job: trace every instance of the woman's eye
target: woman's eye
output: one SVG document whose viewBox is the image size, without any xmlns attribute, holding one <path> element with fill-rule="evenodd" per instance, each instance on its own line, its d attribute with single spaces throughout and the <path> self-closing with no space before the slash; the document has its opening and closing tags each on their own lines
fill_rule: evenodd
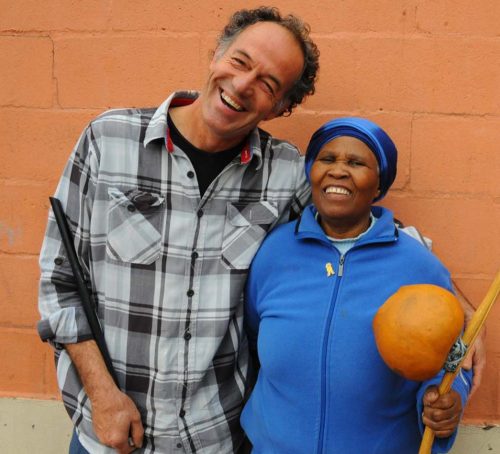
<svg viewBox="0 0 500 454">
<path fill-rule="evenodd" d="M 364 165 L 361 161 L 351 160 L 349 162 L 350 165 L 355 167 L 359 166 L 363 166 Z"/>
</svg>

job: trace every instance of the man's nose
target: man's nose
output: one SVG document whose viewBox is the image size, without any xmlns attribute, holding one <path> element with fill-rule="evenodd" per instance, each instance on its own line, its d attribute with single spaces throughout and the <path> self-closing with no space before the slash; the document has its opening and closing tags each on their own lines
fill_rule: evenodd
<svg viewBox="0 0 500 454">
<path fill-rule="evenodd" d="M 249 71 L 247 72 L 241 73 L 233 78 L 233 85 L 237 93 L 241 95 L 247 96 L 252 93 L 254 88 L 255 78 L 253 72 Z"/>
</svg>

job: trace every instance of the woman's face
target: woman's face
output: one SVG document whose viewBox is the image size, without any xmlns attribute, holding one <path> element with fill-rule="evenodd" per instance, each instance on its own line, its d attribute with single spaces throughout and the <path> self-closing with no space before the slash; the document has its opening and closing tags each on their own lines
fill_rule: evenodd
<svg viewBox="0 0 500 454">
<path fill-rule="evenodd" d="M 343 136 L 334 139 L 323 146 L 312 166 L 310 175 L 313 202 L 321 216 L 321 224 L 327 235 L 339 238 L 347 238 L 357 236 L 368 228 L 370 211 L 373 200 L 379 193 L 379 184 L 378 165 L 375 155 L 365 143 L 353 137 Z"/>
</svg>

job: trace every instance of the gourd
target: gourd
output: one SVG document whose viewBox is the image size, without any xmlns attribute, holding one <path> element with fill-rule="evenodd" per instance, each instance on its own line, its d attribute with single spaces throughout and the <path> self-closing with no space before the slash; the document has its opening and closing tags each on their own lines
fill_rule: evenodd
<svg viewBox="0 0 500 454">
<path fill-rule="evenodd" d="M 380 307 L 375 316 L 372 323 L 376 344 L 380 354 L 385 362 L 392 370 L 410 380 L 422 381 L 432 377 L 443 368 L 450 350 L 457 339 L 463 327 L 464 321 L 464 315 L 461 305 L 452 293 L 447 290 L 437 286 L 428 284 L 415 284 L 402 287 L 395 293 Z"/>
</svg>

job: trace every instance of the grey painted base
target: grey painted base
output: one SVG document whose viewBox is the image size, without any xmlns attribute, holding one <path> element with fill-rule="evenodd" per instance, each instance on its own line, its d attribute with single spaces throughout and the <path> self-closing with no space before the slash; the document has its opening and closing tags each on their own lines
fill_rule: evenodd
<svg viewBox="0 0 500 454">
<path fill-rule="evenodd" d="M 5 454 L 67 454 L 72 430 L 71 422 L 60 401 L 54 401 L 8 398 L 0 398 L 0 453 Z M 500 454 L 500 427 L 493 427 L 488 429 L 472 426 L 461 426 L 454 448 L 449 453 L 454 454 Z"/>
</svg>

